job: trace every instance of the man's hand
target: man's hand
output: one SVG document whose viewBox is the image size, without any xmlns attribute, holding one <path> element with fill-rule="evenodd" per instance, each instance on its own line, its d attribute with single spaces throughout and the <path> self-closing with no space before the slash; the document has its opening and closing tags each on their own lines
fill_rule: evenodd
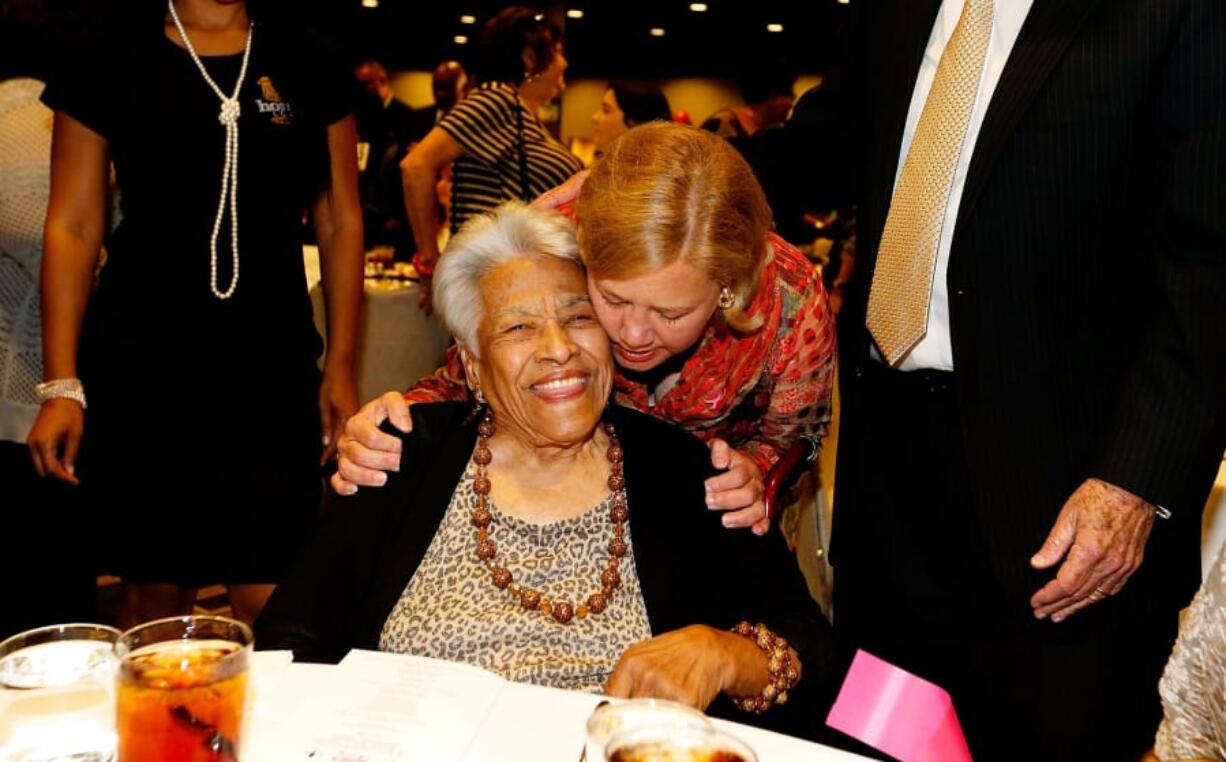
<svg viewBox="0 0 1226 762">
<path fill-rule="evenodd" d="M 752 526 L 752 531 L 759 536 L 764 535 L 770 526 L 763 499 L 765 492 L 763 475 L 752 459 L 730 447 L 723 439 L 715 439 L 710 442 L 711 462 L 714 467 L 726 472 L 705 481 L 707 506 L 714 510 L 732 511 L 722 518 L 725 528 Z"/>
<path fill-rule="evenodd" d="M 1036 618 L 1060 622 L 1080 609 L 1118 593 L 1141 563 L 1156 513 L 1155 507 L 1135 495 L 1099 479 L 1090 479 L 1082 483 L 1065 504 L 1041 550 L 1030 560 L 1035 569 L 1047 569 L 1064 558 L 1055 578 L 1031 597 L 1031 602 Z"/>
<path fill-rule="evenodd" d="M 408 403 L 399 391 L 390 391 L 365 405 L 346 421 L 344 431 L 338 441 L 338 472 L 331 477 L 332 488 L 340 495 L 354 495 L 360 486 L 383 486 L 387 480 L 386 471 L 400 471 L 401 440 L 379 430 L 381 423 L 389 419 L 398 430 L 408 434 L 413 428 Z"/>
</svg>

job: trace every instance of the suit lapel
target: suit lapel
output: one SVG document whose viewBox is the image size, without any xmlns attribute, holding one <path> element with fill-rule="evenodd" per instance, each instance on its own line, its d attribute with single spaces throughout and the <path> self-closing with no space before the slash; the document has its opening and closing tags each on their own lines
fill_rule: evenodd
<svg viewBox="0 0 1226 762">
<path fill-rule="evenodd" d="M 997 158 L 1011 136 L 1018 122 L 1023 116 L 1065 52 L 1087 17 L 1102 0 L 1035 0 L 995 89 L 978 136 L 961 197 L 956 230 L 960 229 L 969 219 Z"/>
</svg>

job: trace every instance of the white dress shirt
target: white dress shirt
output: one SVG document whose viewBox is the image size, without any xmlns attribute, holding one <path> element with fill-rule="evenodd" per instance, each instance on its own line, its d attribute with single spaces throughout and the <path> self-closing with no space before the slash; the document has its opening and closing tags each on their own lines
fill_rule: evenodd
<svg viewBox="0 0 1226 762">
<path fill-rule="evenodd" d="M 926 335 L 898 366 L 903 370 L 931 369 L 954 370 L 950 333 L 947 276 L 950 249 L 967 172 L 988 105 L 1019 33 L 1032 4 L 1032 0 L 995 0 L 993 26 L 975 102 L 960 155 L 953 175 L 951 191 L 938 245 Z M 964 0 L 944 0 L 934 23 L 912 95 L 901 146 L 895 184 L 901 172 L 943 52 L 962 11 Z"/>
</svg>

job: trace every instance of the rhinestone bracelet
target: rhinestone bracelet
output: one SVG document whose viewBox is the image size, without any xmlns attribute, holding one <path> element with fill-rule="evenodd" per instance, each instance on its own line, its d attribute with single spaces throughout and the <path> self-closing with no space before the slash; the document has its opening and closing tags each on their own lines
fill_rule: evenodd
<svg viewBox="0 0 1226 762">
<path fill-rule="evenodd" d="M 53 399 L 69 399 L 77 402 L 83 410 L 87 407 L 83 383 L 77 378 L 60 378 L 37 384 L 34 388 L 35 395 L 41 404 Z"/>
<path fill-rule="evenodd" d="M 758 648 L 767 654 L 770 680 L 758 696 L 743 698 L 733 698 L 733 702 L 740 710 L 756 714 L 762 714 L 776 704 L 781 705 L 788 701 L 788 691 L 794 688 L 800 677 L 799 661 L 793 656 L 786 640 L 770 630 L 762 623 L 753 624 L 743 621 L 732 628 L 732 632 L 754 641 Z"/>
</svg>

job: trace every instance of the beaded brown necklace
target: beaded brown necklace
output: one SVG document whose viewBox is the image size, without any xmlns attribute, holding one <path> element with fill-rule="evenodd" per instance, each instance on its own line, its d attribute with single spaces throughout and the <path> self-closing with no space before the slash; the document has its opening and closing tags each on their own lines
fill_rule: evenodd
<svg viewBox="0 0 1226 762">
<path fill-rule="evenodd" d="M 518 600 L 524 609 L 538 611 L 562 624 L 570 622 L 573 617 L 584 618 L 589 614 L 598 614 L 604 611 L 621 581 L 619 570 L 620 561 L 628 551 L 625 533 L 628 511 L 622 465 L 624 454 L 611 423 L 601 423 L 610 441 L 606 454 L 611 470 L 607 484 L 613 495 L 609 517 L 614 527 L 614 535 L 608 545 L 609 561 L 601 576 L 601 590 L 588 596 L 585 602 L 574 604 L 568 601 L 551 599 L 538 590 L 522 586 L 515 582 L 511 571 L 495 563 L 497 548 L 490 536 L 489 528 L 492 518 L 488 502 L 491 486 L 486 467 L 493 461 L 488 442 L 495 432 L 492 414 L 487 412 L 478 425 L 478 440 L 473 459 L 478 466 L 473 488 L 477 496 L 477 505 L 471 514 L 471 523 L 476 529 L 476 557 L 490 572 L 492 583 Z"/>
</svg>

